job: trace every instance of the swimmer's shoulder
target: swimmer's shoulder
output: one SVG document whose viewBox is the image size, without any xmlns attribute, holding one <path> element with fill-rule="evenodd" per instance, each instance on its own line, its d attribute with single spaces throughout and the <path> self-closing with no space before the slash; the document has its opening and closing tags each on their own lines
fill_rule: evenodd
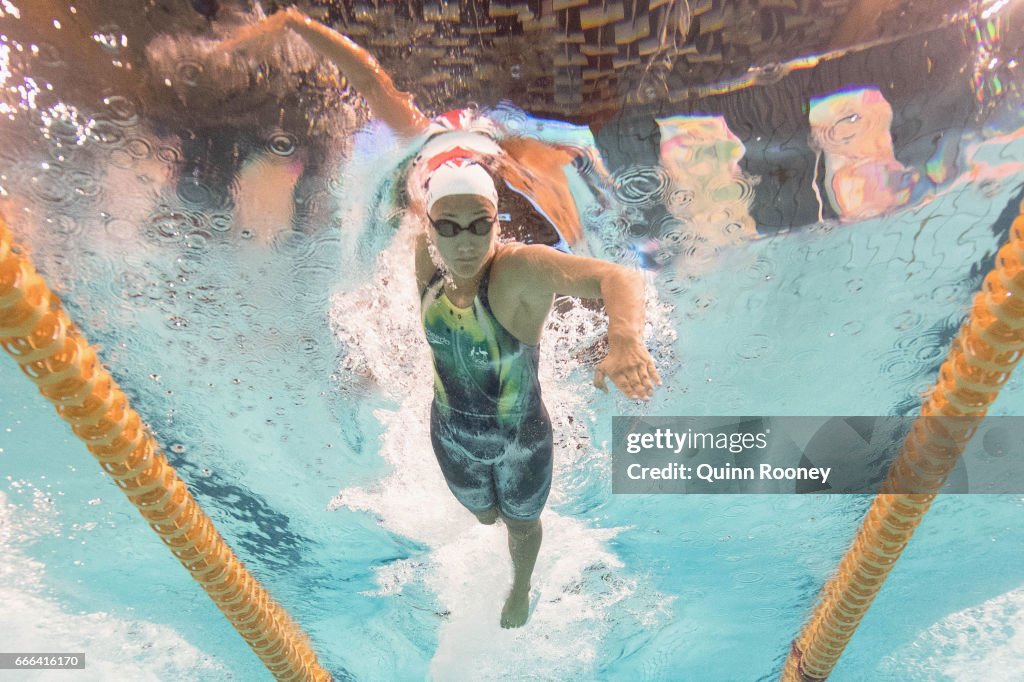
<svg viewBox="0 0 1024 682">
<path fill-rule="evenodd" d="M 551 297 L 543 294 L 536 296 L 537 292 L 531 285 L 534 263 L 537 255 L 554 249 L 546 244 L 501 243 L 495 257 L 490 278 L 491 289 L 497 288 L 505 298 L 514 298 L 524 303 L 550 304 Z"/>
<path fill-rule="evenodd" d="M 519 267 L 521 259 L 520 251 L 525 244 L 515 241 L 499 242 L 496 246 L 495 254 L 492 265 L 492 278 L 496 275 L 514 271 Z"/>
<path fill-rule="evenodd" d="M 513 272 L 520 271 L 533 256 L 554 250 L 554 247 L 547 244 L 531 244 L 514 241 L 509 241 L 498 244 L 494 262 L 494 267 Z"/>
</svg>

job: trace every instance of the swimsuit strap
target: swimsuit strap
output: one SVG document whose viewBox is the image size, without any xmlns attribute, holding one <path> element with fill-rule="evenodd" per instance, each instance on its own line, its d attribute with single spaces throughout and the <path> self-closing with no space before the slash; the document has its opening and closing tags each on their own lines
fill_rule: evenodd
<svg viewBox="0 0 1024 682">
<path fill-rule="evenodd" d="M 420 292 L 420 296 L 421 306 L 430 305 L 426 299 L 427 295 L 434 289 L 431 300 L 436 300 L 443 292 L 443 279 L 440 270 L 435 269 L 424 288 Z M 441 286 L 434 288 L 441 281 Z"/>
<path fill-rule="evenodd" d="M 489 276 L 494 260 L 493 256 L 486 266 L 484 274 L 478 286 L 477 296 L 485 310 L 496 323 L 497 319 L 490 307 L 488 293 Z"/>
<path fill-rule="evenodd" d="M 426 286 L 424 292 L 432 286 L 438 281 L 442 279 L 441 273 L 439 269 L 435 269 Z"/>
</svg>

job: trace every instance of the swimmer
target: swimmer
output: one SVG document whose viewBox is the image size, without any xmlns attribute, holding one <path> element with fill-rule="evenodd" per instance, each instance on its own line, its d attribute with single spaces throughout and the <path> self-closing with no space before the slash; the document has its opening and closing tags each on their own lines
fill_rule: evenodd
<svg viewBox="0 0 1024 682">
<path fill-rule="evenodd" d="M 592 383 L 606 393 L 608 378 L 630 399 L 648 400 L 661 379 L 641 336 L 644 322 L 644 279 L 639 273 L 605 261 L 566 253 L 546 245 L 499 241 L 498 213 L 503 207 L 493 172 L 509 169 L 508 153 L 490 134 L 466 129 L 463 113 L 454 112 L 433 124 L 393 84 L 368 53 L 344 36 L 292 9 L 280 12 L 240 32 L 224 49 L 234 49 L 264 42 L 279 30 L 292 29 L 339 66 L 378 117 L 402 135 L 419 136 L 432 125 L 441 129 L 418 153 L 407 181 L 413 209 L 425 229 L 415 237 L 415 273 L 421 300 L 422 325 L 432 352 L 434 395 L 429 426 L 433 450 L 448 486 L 456 499 L 486 525 L 505 520 L 514 578 L 499 619 L 503 628 L 521 627 L 528 619 L 531 578 L 543 536 L 540 516 L 551 486 L 553 430 L 539 390 L 538 367 L 540 335 L 556 295 L 603 300 L 608 314 L 608 354 L 596 367 Z M 542 175 L 532 182 L 535 191 L 549 179 Z"/>
</svg>

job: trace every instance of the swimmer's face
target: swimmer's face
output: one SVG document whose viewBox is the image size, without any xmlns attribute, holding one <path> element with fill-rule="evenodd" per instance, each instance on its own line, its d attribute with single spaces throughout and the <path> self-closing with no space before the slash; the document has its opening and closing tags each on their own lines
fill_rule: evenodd
<svg viewBox="0 0 1024 682">
<path fill-rule="evenodd" d="M 447 237 L 440 235 L 434 227 L 428 225 L 432 240 L 447 268 L 457 277 L 470 278 L 477 274 L 483 266 L 496 240 L 496 208 L 490 199 L 476 195 L 464 194 L 443 196 L 434 203 L 429 214 L 430 219 L 435 222 L 443 220 L 452 221 L 462 227 L 468 226 L 476 220 L 490 218 L 493 222 L 491 229 L 486 235 L 477 235 L 469 230 L 460 230 L 453 236 Z"/>
</svg>

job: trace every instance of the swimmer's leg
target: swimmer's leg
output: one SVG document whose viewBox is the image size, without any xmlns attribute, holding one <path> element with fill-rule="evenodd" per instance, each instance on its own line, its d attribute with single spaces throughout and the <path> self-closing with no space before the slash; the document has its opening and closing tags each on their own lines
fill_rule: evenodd
<svg viewBox="0 0 1024 682">
<path fill-rule="evenodd" d="M 552 450 L 553 446 L 551 426 L 546 410 L 540 405 L 536 413 L 521 421 L 515 441 L 506 448 L 503 460 L 495 465 L 495 483 L 502 514 L 509 531 L 509 548 L 513 563 L 514 575 L 513 585 L 502 612 L 501 625 L 506 628 L 523 626 L 528 618 L 530 582 L 542 538 L 542 527 L 539 519 L 550 490 L 552 475 Z"/>
<path fill-rule="evenodd" d="M 542 540 L 543 533 L 540 519 L 526 521 L 503 517 L 508 529 L 508 545 L 512 561 L 514 573 L 512 589 L 504 605 L 501 616 L 501 627 L 506 628 L 519 628 L 526 623 L 529 611 L 529 594 L 531 586 L 531 578 Z"/>
<path fill-rule="evenodd" d="M 436 404 L 432 404 L 430 433 L 433 450 L 447 485 L 452 493 L 463 506 L 475 515 L 481 523 L 493 524 L 497 517 L 497 498 L 493 483 L 492 464 L 474 460 L 469 455 L 469 447 L 473 447 L 473 442 L 466 442 L 459 430 L 440 418 Z"/>
<path fill-rule="evenodd" d="M 498 518 L 499 514 L 497 507 L 493 507 L 481 512 L 473 512 L 481 524 L 488 525 L 493 525 Z"/>
</svg>

